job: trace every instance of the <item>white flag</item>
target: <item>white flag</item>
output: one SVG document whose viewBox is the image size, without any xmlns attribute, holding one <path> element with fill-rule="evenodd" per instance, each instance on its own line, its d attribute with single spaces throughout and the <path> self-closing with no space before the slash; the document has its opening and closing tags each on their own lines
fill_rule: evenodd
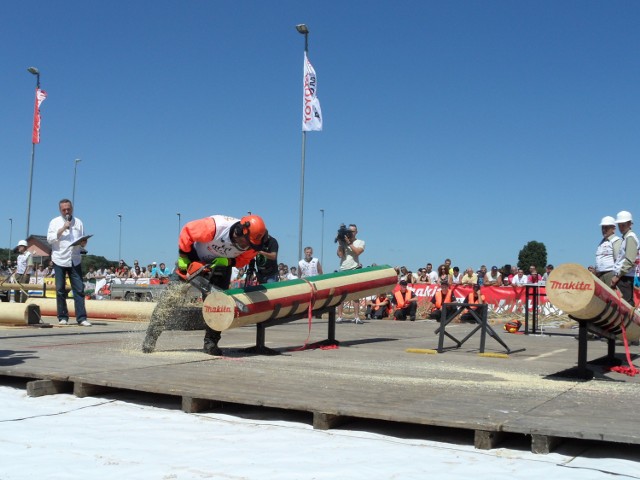
<svg viewBox="0 0 640 480">
<path fill-rule="evenodd" d="M 322 131 L 322 114 L 319 100 L 316 95 L 317 89 L 317 80 L 315 71 L 308 59 L 305 50 L 304 57 L 304 75 L 303 98 L 303 114 L 302 131 Z"/>
</svg>

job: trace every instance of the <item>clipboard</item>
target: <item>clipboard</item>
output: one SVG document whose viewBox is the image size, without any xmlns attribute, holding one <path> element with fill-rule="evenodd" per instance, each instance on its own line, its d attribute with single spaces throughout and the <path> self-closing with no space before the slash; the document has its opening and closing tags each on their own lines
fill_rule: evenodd
<svg viewBox="0 0 640 480">
<path fill-rule="evenodd" d="M 93 236 L 93 234 L 89 235 L 86 235 L 81 237 L 72 243 L 71 242 L 70 247 L 78 246 L 81 243 L 87 240 Z"/>
</svg>

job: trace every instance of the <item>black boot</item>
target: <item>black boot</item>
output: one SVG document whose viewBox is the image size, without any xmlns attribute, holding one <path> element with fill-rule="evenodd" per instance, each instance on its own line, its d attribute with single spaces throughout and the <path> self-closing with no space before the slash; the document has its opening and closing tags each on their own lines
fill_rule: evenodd
<svg viewBox="0 0 640 480">
<path fill-rule="evenodd" d="M 205 334 L 203 352 L 210 355 L 215 356 L 222 356 L 222 350 L 218 346 L 218 342 L 221 337 L 221 333 L 212 329 L 206 325 L 205 327 L 206 332 Z"/>
</svg>

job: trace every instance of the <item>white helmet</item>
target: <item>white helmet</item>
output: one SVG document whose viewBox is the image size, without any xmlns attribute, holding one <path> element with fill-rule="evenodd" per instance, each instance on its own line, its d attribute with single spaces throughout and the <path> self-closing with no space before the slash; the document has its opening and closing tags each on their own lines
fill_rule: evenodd
<svg viewBox="0 0 640 480">
<path fill-rule="evenodd" d="M 604 216 L 601 221 L 600 226 L 614 226 L 616 223 L 615 219 L 611 216 Z"/>
<path fill-rule="evenodd" d="M 617 224 L 629 222 L 633 220 L 631 213 L 627 211 L 620 211 L 618 213 L 615 221 Z"/>
<path fill-rule="evenodd" d="M 28 245 L 26 241 L 27 240 L 20 240 L 17 245 L 17 246 L 21 246 L 28 247 Z"/>
</svg>

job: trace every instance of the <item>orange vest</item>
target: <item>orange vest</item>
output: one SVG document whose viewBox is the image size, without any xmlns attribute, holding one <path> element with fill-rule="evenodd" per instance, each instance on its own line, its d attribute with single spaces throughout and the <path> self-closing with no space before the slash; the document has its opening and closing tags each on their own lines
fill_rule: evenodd
<svg viewBox="0 0 640 480">
<path fill-rule="evenodd" d="M 443 303 L 451 303 L 451 298 L 452 292 L 450 288 L 449 290 L 443 301 L 442 295 L 442 291 L 438 290 L 435 294 L 435 308 L 437 309 L 441 309 Z"/>
<path fill-rule="evenodd" d="M 468 299 L 467 303 L 473 304 L 474 303 L 485 303 L 485 296 L 480 293 L 477 299 L 475 293 L 476 292 L 472 291 L 468 294 Z M 478 308 L 476 307 L 469 307 L 474 310 Z"/>
<path fill-rule="evenodd" d="M 382 303 L 386 301 L 387 299 L 386 295 L 382 301 L 380 297 L 377 297 L 376 300 L 375 305 L 373 308 L 374 312 L 375 311 L 379 310 L 382 305 Z M 384 306 L 387 310 L 389 309 L 389 305 Z"/>
<path fill-rule="evenodd" d="M 397 307 L 399 308 L 403 308 L 405 307 L 405 303 L 409 301 L 412 297 L 411 296 L 411 291 L 407 289 L 405 293 L 405 298 L 403 298 L 402 293 L 400 290 L 396 291 L 394 295 L 397 303 Z"/>
</svg>

